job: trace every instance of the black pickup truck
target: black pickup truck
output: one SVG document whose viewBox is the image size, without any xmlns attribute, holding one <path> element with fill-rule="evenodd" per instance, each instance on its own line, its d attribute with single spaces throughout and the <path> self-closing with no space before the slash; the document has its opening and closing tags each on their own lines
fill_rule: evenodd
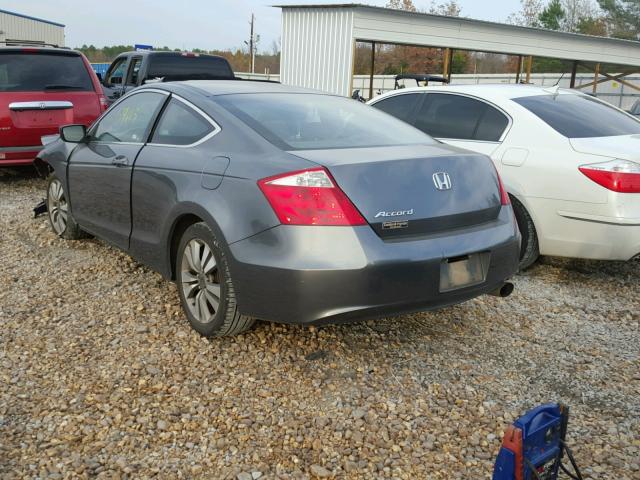
<svg viewBox="0 0 640 480">
<path fill-rule="evenodd" d="M 230 65 L 225 58 L 218 56 L 185 52 L 170 52 L 162 51 L 142 50 L 122 53 L 110 65 L 102 81 L 103 89 L 108 102 L 111 103 L 130 90 L 146 83 L 191 80 L 227 80 L 236 78 Z"/>
</svg>

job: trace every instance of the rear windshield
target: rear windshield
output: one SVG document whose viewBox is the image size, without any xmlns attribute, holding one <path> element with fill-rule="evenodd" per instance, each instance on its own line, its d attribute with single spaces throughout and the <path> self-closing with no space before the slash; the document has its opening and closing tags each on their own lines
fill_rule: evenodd
<svg viewBox="0 0 640 480">
<path fill-rule="evenodd" d="M 93 86 L 90 75 L 81 57 L 76 55 L 34 52 L 9 52 L 0 54 L 0 92 L 53 91 L 93 91 Z"/>
<path fill-rule="evenodd" d="M 147 78 L 162 78 L 166 81 L 230 79 L 235 77 L 228 63 L 225 59 L 216 57 L 204 56 L 161 55 L 152 55 L 149 60 L 149 65 L 147 74 Z"/>
<path fill-rule="evenodd" d="M 596 99 L 585 95 L 567 94 L 520 97 L 513 100 L 529 110 L 562 135 L 569 138 L 583 138 L 628 135 L 640 133 L 640 121 L 635 119 Z"/>
<path fill-rule="evenodd" d="M 216 101 L 276 146 L 286 150 L 302 150 L 400 145 L 413 144 L 430 144 L 437 143 L 431 137 L 411 126 L 381 111 L 351 99 L 319 94 L 269 93 L 271 94 L 254 94 L 224 95 L 216 97 Z"/>
</svg>

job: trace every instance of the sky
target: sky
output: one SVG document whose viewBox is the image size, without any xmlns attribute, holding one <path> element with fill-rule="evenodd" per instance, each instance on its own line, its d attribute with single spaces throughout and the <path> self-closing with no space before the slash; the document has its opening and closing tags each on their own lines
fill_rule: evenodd
<svg viewBox="0 0 640 480">
<path fill-rule="evenodd" d="M 90 0 L 0 0 L 0 9 L 45 19 L 65 24 L 66 45 L 72 47 L 92 44 L 98 47 L 107 45 L 148 44 L 158 47 L 166 46 L 187 50 L 195 48 L 224 50 L 242 47 L 249 36 L 249 20 L 252 12 L 256 17 L 256 31 L 260 36 L 259 51 L 271 51 L 280 36 L 280 9 L 270 6 L 274 4 L 349 3 L 349 0 L 185 0 L 110 0 L 98 2 Z M 503 22 L 509 14 L 519 10 L 520 0 L 458 0 L 464 17 Z M 383 7 L 388 0 L 352 0 L 358 3 L 366 3 Z M 418 9 L 429 9 L 430 0 L 413 0 Z M 445 0 L 436 0 L 439 4 Z"/>
</svg>

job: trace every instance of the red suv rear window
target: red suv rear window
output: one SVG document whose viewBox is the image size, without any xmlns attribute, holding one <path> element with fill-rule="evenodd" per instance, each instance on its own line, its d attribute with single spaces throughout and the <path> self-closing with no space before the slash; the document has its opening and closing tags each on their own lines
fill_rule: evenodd
<svg viewBox="0 0 640 480">
<path fill-rule="evenodd" d="M 90 75 L 81 57 L 76 54 L 48 52 L 28 52 L 12 51 L 10 52 L 0 52 L 0 92 L 56 91 L 93 91 L 93 86 Z"/>
</svg>

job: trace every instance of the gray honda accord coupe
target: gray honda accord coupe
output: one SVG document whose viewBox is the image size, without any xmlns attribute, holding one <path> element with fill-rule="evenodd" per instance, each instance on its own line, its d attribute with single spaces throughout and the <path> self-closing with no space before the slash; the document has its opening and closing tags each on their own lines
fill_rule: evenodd
<svg viewBox="0 0 640 480">
<path fill-rule="evenodd" d="M 89 233 L 127 252 L 134 258 L 176 282 L 184 311 L 193 328 L 205 336 L 233 335 L 246 330 L 258 319 L 287 323 L 323 324 L 427 310 L 459 303 L 486 293 L 510 293 L 512 285 L 506 282 L 517 270 L 520 237 L 509 200 L 489 157 L 445 145 L 389 115 L 346 98 L 270 83 L 243 81 L 192 81 L 144 86 L 121 98 L 88 129 L 81 125 L 68 125 L 40 153 L 35 166 L 48 172 L 47 205 L 51 227 L 58 236 L 73 240 Z"/>
</svg>

